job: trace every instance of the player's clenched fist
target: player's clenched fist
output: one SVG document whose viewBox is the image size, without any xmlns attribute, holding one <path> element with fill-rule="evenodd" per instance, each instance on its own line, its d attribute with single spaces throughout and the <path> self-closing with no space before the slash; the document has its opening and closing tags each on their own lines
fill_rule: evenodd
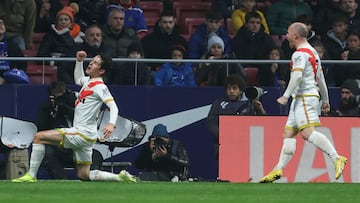
<svg viewBox="0 0 360 203">
<path fill-rule="evenodd" d="M 76 58 L 78 62 L 80 62 L 84 61 L 85 57 L 86 59 L 87 53 L 84 51 L 78 51 L 76 54 Z"/>
</svg>

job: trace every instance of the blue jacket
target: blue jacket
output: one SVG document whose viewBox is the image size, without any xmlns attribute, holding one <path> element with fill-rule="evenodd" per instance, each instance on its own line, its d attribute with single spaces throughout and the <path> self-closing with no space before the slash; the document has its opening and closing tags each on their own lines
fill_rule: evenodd
<svg viewBox="0 0 360 203">
<path fill-rule="evenodd" d="M 194 78 L 194 74 L 190 63 L 183 63 L 179 66 L 177 66 L 173 63 L 164 63 L 161 69 L 154 73 L 153 77 L 154 85 L 159 86 L 179 86 L 183 87 L 188 86 L 196 86 L 196 83 Z"/>
<path fill-rule="evenodd" d="M 207 30 L 207 26 L 205 23 L 201 23 L 203 24 L 200 24 L 196 31 L 191 36 L 188 45 L 188 58 L 193 59 L 199 59 L 208 52 L 207 50 L 208 34 Z M 231 39 L 230 37 L 223 27 L 220 27 L 216 33 L 224 42 L 225 47 L 224 52 L 224 54 L 227 54 L 232 56 Z"/>
</svg>

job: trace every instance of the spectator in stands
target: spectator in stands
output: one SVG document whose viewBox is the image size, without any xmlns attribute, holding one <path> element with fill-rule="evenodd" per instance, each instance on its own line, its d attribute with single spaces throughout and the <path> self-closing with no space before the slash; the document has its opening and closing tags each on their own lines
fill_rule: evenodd
<svg viewBox="0 0 360 203">
<path fill-rule="evenodd" d="M 37 32 L 46 33 L 51 31 L 51 24 L 55 23 L 56 18 L 56 14 L 63 8 L 63 5 L 58 1 L 60 0 L 36 0 L 36 6 L 37 10 L 36 17 L 36 21 L 35 25 L 34 32 Z"/>
<path fill-rule="evenodd" d="M 334 69 L 333 70 L 334 64 L 322 64 L 322 69 L 328 86 L 335 86 L 333 73 Z M 312 45 L 313 47 L 317 52 L 321 60 L 329 60 L 329 58 L 327 50 L 321 41 L 314 41 Z"/>
<path fill-rule="evenodd" d="M 101 25 L 106 23 L 105 15 L 106 11 L 107 4 L 108 0 L 72 0 L 69 2 L 73 2 L 78 4 L 80 9 L 79 8 L 79 12 L 75 17 L 75 22 L 79 24 L 81 28 L 81 30 L 85 32 L 86 28 L 92 24 L 97 23 L 95 24 Z"/>
<path fill-rule="evenodd" d="M 232 0 L 213 0 L 212 5 L 212 7 L 217 8 L 222 12 L 224 18 L 231 18 L 233 10 L 234 10 L 234 1 Z"/>
<path fill-rule="evenodd" d="M 48 87 L 48 91 L 49 97 L 41 106 L 38 115 L 38 119 L 36 123 L 38 130 L 50 130 L 56 128 L 63 128 L 72 127 L 72 125 L 74 114 L 74 106 L 76 97 L 74 92 L 66 88 L 65 83 L 59 81 L 51 83 Z M 45 145 L 45 156 L 43 160 L 42 165 L 47 171 L 50 176 L 55 179 L 66 179 L 67 177 L 64 167 L 74 167 L 73 153 L 74 152 L 70 149 L 59 148 L 51 145 Z M 93 151 L 93 162 L 92 169 L 100 169 L 102 165 L 102 155 L 97 151 Z"/>
<path fill-rule="evenodd" d="M 185 87 L 196 86 L 196 84 L 192 67 L 190 63 L 176 62 L 169 62 L 163 64 L 161 69 L 157 71 L 153 74 L 154 78 L 153 81 L 155 86 L 170 86 Z M 179 45 L 174 45 L 171 50 L 171 58 L 174 59 L 183 59 L 186 52 L 185 48 L 183 46 Z"/>
<path fill-rule="evenodd" d="M 130 85 L 134 86 L 141 85 L 151 85 L 151 74 L 150 67 L 148 67 L 145 63 L 136 61 L 130 61 L 124 63 L 119 66 L 113 67 L 111 76 L 110 81 L 111 84 Z M 140 42 L 135 42 L 129 46 L 127 52 L 128 58 L 133 59 L 138 59 L 143 58 L 143 53 Z"/>
<path fill-rule="evenodd" d="M 39 47 L 37 55 L 41 57 L 49 57 L 54 56 L 58 57 L 69 56 L 74 56 L 73 48 L 76 46 L 76 43 L 82 43 L 83 41 L 81 37 L 85 34 L 81 32 L 79 25 L 74 22 L 74 15 L 78 12 L 79 8 L 76 3 L 71 3 L 70 6 L 65 7 L 56 14 L 56 23 L 51 25 L 51 31 L 46 34 L 43 39 Z"/>
<path fill-rule="evenodd" d="M 188 155 L 186 149 L 183 144 L 179 141 L 171 138 L 169 134 L 165 125 L 161 124 L 157 124 L 154 128 L 148 142 L 143 145 L 135 161 L 135 166 L 139 169 L 143 169 L 146 171 L 139 173 L 139 179 L 147 181 L 170 181 L 177 182 L 182 180 L 186 180 L 188 176 L 189 164 L 189 160 Z"/>
<path fill-rule="evenodd" d="M 270 32 L 271 35 L 278 36 L 279 40 L 281 41 L 286 38 L 284 36 L 286 35 L 288 26 L 294 21 L 297 16 L 305 14 L 311 16 L 313 15 L 311 8 L 307 3 L 302 0 L 278 0 L 269 7 L 266 12 L 266 19 L 269 26 Z"/>
<path fill-rule="evenodd" d="M 347 80 L 343 82 L 340 89 L 341 97 L 341 101 L 338 110 L 336 110 L 336 115 L 341 116 L 355 116 L 359 117 L 360 116 L 360 112 L 359 95 L 359 88 L 358 84 L 355 80 L 351 79 L 347 79 Z M 357 95 L 358 99 L 358 100 L 356 98 Z"/>
<path fill-rule="evenodd" d="M 346 46 L 346 39 L 348 31 L 349 24 L 348 23 L 348 19 L 345 15 L 341 14 L 338 14 L 333 17 L 331 25 L 331 29 L 327 31 L 326 35 L 322 36 L 321 35 L 321 40 L 325 46 L 328 51 L 329 57 L 332 60 L 340 60 L 341 58 L 341 53 L 342 53 Z"/>
<path fill-rule="evenodd" d="M 247 13 L 253 11 L 257 12 L 260 15 L 261 19 L 261 25 L 263 26 L 265 33 L 270 34 L 268 25 L 265 18 L 264 14 L 260 11 L 256 9 L 256 0 L 242 0 L 240 6 L 241 4 L 241 7 L 233 11 L 232 15 L 231 15 L 233 26 L 233 27 L 237 32 L 245 23 L 245 17 Z"/>
<path fill-rule="evenodd" d="M 353 29 L 348 33 L 347 40 L 347 45 L 341 55 L 342 60 L 348 61 L 349 60 L 360 60 L 360 31 L 358 30 Z M 360 69 L 359 64 L 353 64 L 343 63 L 338 65 L 337 64 L 334 75 L 335 77 L 335 81 L 338 86 L 342 84 L 346 79 L 353 79 L 359 82 L 360 85 Z"/>
<path fill-rule="evenodd" d="M 278 63 L 274 62 L 275 63 L 267 64 L 263 64 L 259 65 L 259 71 L 257 76 L 257 80 L 260 86 L 268 86 L 281 87 L 285 88 L 290 78 L 290 69 L 287 64 Z M 265 59 L 274 60 L 284 60 L 284 56 L 281 48 L 279 47 L 275 47 L 269 52 L 268 56 L 269 57 Z"/>
<path fill-rule="evenodd" d="M 209 131 L 213 137 L 214 141 L 215 156 L 218 160 L 219 140 L 219 115 L 264 115 L 267 113 L 259 99 L 252 100 L 248 100 L 243 93 L 245 90 L 246 84 L 242 77 L 238 75 L 231 75 L 226 78 L 224 85 L 226 96 L 221 97 L 213 101 L 209 112 L 206 121 L 206 126 Z"/>
<path fill-rule="evenodd" d="M 112 10 L 109 8 L 116 6 L 118 6 L 125 11 L 125 13 L 124 26 L 135 30 L 139 39 L 140 39 L 146 35 L 148 31 L 146 23 L 146 21 L 143 10 L 131 0 L 118 0 L 110 4 L 107 8 L 107 10 Z"/>
<path fill-rule="evenodd" d="M 195 32 L 191 34 L 191 36 L 188 45 L 189 46 L 188 55 L 190 59 L 199 59 L 208 52 L 207 45 L 210 33 L 215 33 L 223 40 L 224 44 L 224 53 L 230 55 L 232 54 L 231 41 L 230 37 L 226 31 L 222 26 L 223 18 L 221 11 L 213 9 L 207 13 L 205 22 L 199 25 Z"/>
<path fill-rule="evenodd" d="M 210 63 L 201 63 L 198 68 L 196 72 L 196 77 L 197 83 L 201 86 L 222 86 L 225 84 L 225 80 L 228 75 L 233 74 L 239 75 L 241 77 L 246 81 L 246 74 L 241 64 L 237 63 L 232 63 L 228 64 L 222 63 L 211 63 L 211 60 L 224 59 L 232 59 L 232 56 L 224 53 L 224 49 L 225 45 L 223 40 L 213 32 L 209 37 L 207 44 L 207 54 L 202 57 L 202 59 L 208 59 Z"/>
<path fill-rule="evenodd" d="M 6 26 L 5 25 L 4 20 L 0 18 L 0 81 L 0 85 L 5 83 L 6 82 L 4 78 L 3 77 L 3 73 L 10 69 L 15 68 L 24 70 L 26 73 L 27 66 L 27 62 L 25 61 L 14 61 L 2 60 L 1 58 L 4 57 L 24 57 L 23 53 L 17 44 L 12 41 L 9 41 L 7 38 Z"/>
<path fill-rule="evenodd" d="M 92 24 L 87 27 L 85 31 L 85 36 L 84 41 L 81 45 L 74 47 L 71 53 L 75 53 L 80 50 L 86 51 L 87 53 L 87 57 L 93 58 L 95 56 L 99 54 L 103 54 L 111 57 L 115 57 L 115 51 L 106 47 L 105 46 L 103 42 L 101 28 L 96 24 Z M 58 63 L 57 75 L 58 79 L 66 83 L 67 84 L 74 84 L 74 74 L 73 76 L 74 68 L 74 63 L 72 62 L 61 62 L 63 63 Z M 86 68 L 88 63 L 89 62 L 83 62 L 85 63 L 84 68 Z M 104 78 L 105 80 L 108 78 Z"/>
<path fill-rule="evenodd" d="M 238 59 L 262 59 L 266 58 L 271 49 L 275 47 L 275 44 L 271 36 L 265 33 L 264 29 L 261 25 L 261 16 L 257 12 L 253 11 L 246 14 L 245 19 L 245 23 L 239 30 L 233 39 L 232 44 L 234 50 L 235 58 Z M 258 66 L 258 64 L 254 64 L 248 65 L 242 64 L 245 66 Z"/>
<path fill-rule="evenodd" d="M 11 41 L 15 43 L 19 46 L 21 50 L 30 49 L 32 48 L 32 38 L 34 30 L 36 19 L 36 5 L 34 0 L 19 1 L 9 0 L 2 0 L 0 3 L 0 19 L 3 19 L 7 27 L 7 33 L 8 41 Z"/>
<path fill-rule="evenodd" d="M 176 24 L 176 20 L 173 13 L 170 11 L 166 10 L 160 14 L 159 21 L 155 24 L 154 31 L 141 39 L 141 43 L 144 51 L 144 58 L 151 59 L 167 59 L 171 58 L 170 52 L 171 48 L 175 45 L 182 45 L 187 51 L 187 43 L 186 39 L 179 34 L 179 29 Z M 157 69 L 161 67 L 162 63 L 149 63 L 148 65 L 150 66 L 152 71 L 156 71 Z M 187 53 L 185 53 L 183 58 L 187 58 Z"/>
<path fill-rule="evenodd" d="M 326 35 L 327 31 L 331 29 L 332 21 L 332 20 L 336 14 L 337 15 L 341 12 L 339 6 L 339 4 L 340 0 L 318 0 L 318 9 L 315 13 L 314 11 L 313 22 L 313 28 L 316 32 L 318 35 L 322 36 Z"/>
<path fill-rule="evenodd" d="M 102 29 L 103 33 L 103 40 L 106 47 L 115 50 L 116 54 L 116 57 L 122 58 L 127 57 L 127 50 L 130 45 L 135 42 L 139 42 L 138 38 L 135 31 L 131 28 L 124 27 L 125 11 L 119 7 L 109 7 L 107 11 L 109 13 L 107 23 Z"/>
<path fill-rule="evenodd" d="M 346 14 L 349 19 L 349 29 L 359 29 L 360 25 L 360 12 L 358 9 L 358 0 L 340 0 L 339 5 L 339 7 L 342 12 Z"/>
<path fill-rule="evenodd" d="M 309 33 L 307 37 L 308 42 L 312 45 L 316 42 L 320 41 L 319 37 L 312 28 L 312 17 L 308 15 L 304 14 L 305 15 L 301 15 L 297 16 L 294 22 L 299 22 L 304 23 L 309 31 Z M 285 58 L 283 59 L 291 59 L 291 56 L 295 49 L 291 49 L 289 46 L 289 42 L 286 38 L 283 42 L 282 40 L 281 47 L 284 54 L 285 52 Z"/>
</svg>

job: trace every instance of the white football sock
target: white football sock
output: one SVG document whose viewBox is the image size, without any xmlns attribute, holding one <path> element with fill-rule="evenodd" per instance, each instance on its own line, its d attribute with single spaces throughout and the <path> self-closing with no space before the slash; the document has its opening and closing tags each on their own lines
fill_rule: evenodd
<svg viewBox="0 0 360 203">
<path fill-rule="evenodd" d="M 334 147 L 326 136 L 323 134 L 314 130 L 310 136 L 309 135 L 308 141 L 313 144 L 327 154 L 333 161 L 334 163 L 339 157 Z"/>
<path fill-rule="evenodd" d="M 32 147 L 32 151 L 30 160 L 30 164 L 28 173 L 33 177 L 36 178 L 37 176 L 38 170 L 41 164 L 45 154 L 45 145 L 43 144 L 33 144 Z"/>
<path fill-rule="evenodd" d="M 89 174 L 89 179 L 92 181 L 121 181 L 118 175 L 113 173 L 108 172 L 99 170 L 91 170 Z"/>
<path fill-rule="evenodd" d="M 285 168 L 285 167 L 291 159 L 296 149 L 296 138 L 284 138 L 283 141 L 283 145 L 280 154 L 278 163 L 275 167 L 274 170 L 279 170 Z"/>
</svg>

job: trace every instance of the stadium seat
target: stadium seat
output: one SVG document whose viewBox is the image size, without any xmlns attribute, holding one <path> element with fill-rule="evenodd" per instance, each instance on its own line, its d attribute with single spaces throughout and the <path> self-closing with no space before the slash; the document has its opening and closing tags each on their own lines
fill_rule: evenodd
<svg viewBox="0 0 360 203">
<path fill-rule="evenodd" d="M 286 35 L 277 35 L 274 34 L 270 36 L 272 37 L 275 44 L 277 46 L 281 47 L 281 43 L 286 39 Z"/>
<path fill-rule="evenodd" d="M 178 24 L 180 28 L 180 32 L 185 34 L 185 18 L 205 18 L 207 13 L 210 10 L 211 6 L 211 2 L 192 2 L 190 5 L 189 2 L 175 1 L 177 2 L 173 2 L 173 7 L 176 19 L 177 19 L 177 24 Z"/>
<path fill-rule="evenodd" d="M 248 85 L 251 86 L 259 86 L 259 84 L 257 80 L 257 78 L 258 68 L 256 67 L 245 67 L 244 69 L 247 74 L 248 80 Z"/>
<path fill-rule="evenodd" d="M 26 49 L 21 51 L 23 52 L 23 53 L 25 57 L 36 57 L 37 55 L 37 50 L 35 49 Z"/>
<path fill-rule="evenodd" d="M 183 33 L 188 34 L 193 34 L 196 30 L 198 26 L 202 23 L 206 21 L 206 18 L 185 18 L 185 22 L 184 20 L 185 26 L 185 32 Z"/>
<path fill-rule="evenodd" d="M 68 6 L 70 2 L 70 0 L 59 0 L 60 3 L 64 6 Z"/>
<path fill-rule="evenodd" d="M 57 80 L 57 66 L 44 65 L 30 64 L 29 64 L 26 72 L 29 77 L 30 81 L 30 84 L 49 84 L 52 82 Z"/>
<path fill-rule="evenodd" d="M 188 43 L 191 36 L 191 34 L 181 34 L 182 38 L 183 36 Z"/>
<path fill-rule="evenodd" d="M 47 33 L 33 33 L 33 37 L 32 38 L 33 42 L 33 46 L 32 49 L 37 50 L 38 50 L 39 47 L 44 37 L 44 35 Z"/>
<path fill-rule="evenodd" d="M 154 32 L 153 31 L 156 23 L 159 19 L 159 17 L 150 17 L 146 18 L 147 27 L 148 29 L 148 33 Z"/>
<path fill-rule="evenodd" d="M 163 3 L 159 1 L 140 1 L 138 4 L 139 7 L 143 10 L 145 18 L 154 17 L 159 17 L 161 13 L 163 10 Z"/>
</svg>

